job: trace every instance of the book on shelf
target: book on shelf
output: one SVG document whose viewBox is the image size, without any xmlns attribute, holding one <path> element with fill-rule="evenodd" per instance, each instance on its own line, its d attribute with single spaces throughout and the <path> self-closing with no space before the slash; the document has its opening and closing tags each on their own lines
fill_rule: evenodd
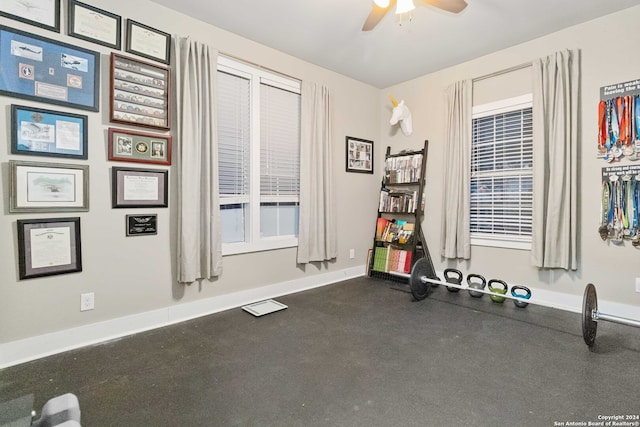
<svg viewBox="0 0 640 427">
<path fill-rule="evenodd" d="M 394 157 L 389 157 L 385 160 L 386 182 L 391 183 L 411 183 L 416 182 L 421 178 L 422 154 L 414 154 L 412 155 Z"/>
<path fill-rule="evenodd" d="M 416 208 L 418 196 L 418 192 L 413 190 L 397 190 L 391 191 L 387 188 L 383 188 L 380 193 L 379 212 L 399 212 L 414 213 Z"/>
<path fill-rule="evenodd" d="M 383 219 L 385 224 L 383 229 L 379 235 L 376 230 L 376 240 L 378 241 L 401 244 L 407 244 L 413 236 L 415 227 L 415 224 L 400 220 L 396 221 Z M 379 221 L 378 225 L 380 229 L 383 221 Z"/>
</svg>

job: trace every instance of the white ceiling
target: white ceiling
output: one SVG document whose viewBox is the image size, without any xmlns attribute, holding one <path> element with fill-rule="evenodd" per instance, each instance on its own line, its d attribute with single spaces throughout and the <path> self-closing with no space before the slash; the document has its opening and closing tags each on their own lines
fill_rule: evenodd
<svg viewBox="0 0 640 427">
<path fill-rule="evenodd" d="M 458 15 L 447 13 L 416 0 L 411 22 L 398 23 L 396 15 L 390 11 L 373 31 L 362 33 L 361 28 L 372 7 L 372 0 L 152 0 L 160 4 L 239 35 L 379 88 L 383 88 L 481 56 L 573 25 L 640 4 L 640 0 L 467 0 L 468 7 Z M 610 34 L 602 34 L 616 44 L 624 40 L 623 33 L 612 27 Z"/>
</svg>

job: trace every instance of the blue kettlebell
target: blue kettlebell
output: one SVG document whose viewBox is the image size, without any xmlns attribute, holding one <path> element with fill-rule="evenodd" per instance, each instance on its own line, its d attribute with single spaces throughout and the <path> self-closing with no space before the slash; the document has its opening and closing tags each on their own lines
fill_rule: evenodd
<svg viewBox="0 0 640 427">
<path fill-rule="evenodd" d="M 514 285 L 511 289 L 511 296 L 518 298 L 513 300 L 516 307 L 523 308 L 530 304 L 521 300 L 527 300 L 531 298 L 532 294 L 531 290 L 527 287 L 518 285 Z"/>
<path fill-rule="evenodd" d="M 497 279 L 491 279 L 488 283 L 488 290 L 494 294 L 489 295 L 491 300 L 496 303 L 503 303 L 505 300 L 505 298 L 499 295 L 504 295 L 508 292 L 508 285 L 504 281 Z M 495 294 L 500 294 L 496 296 Z"/>
</svg>

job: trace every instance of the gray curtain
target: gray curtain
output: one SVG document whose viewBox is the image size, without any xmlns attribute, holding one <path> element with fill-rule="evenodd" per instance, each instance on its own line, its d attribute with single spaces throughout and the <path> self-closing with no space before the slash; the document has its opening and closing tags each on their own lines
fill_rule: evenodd
<svg viewBox="0 0 640 427">
<path fill-rule="evenodd" d="M 297 262 L 303 264 L 315 261 L 327 261 L 337 257 L 336 212 L 333 179 L 329 90 L 326 86 L 308 82 L 302 82 L 300 173 L 300 189 L 299 228 Z"/>
<path fill-rule="evenodd" d="M 446 107 L 444 153 L 444 173 L 442 185 L 443 189 L 441 232 L 441 257 L 455 259 L 469 259 L 471 254 L 470 233 L 470 171 L 472 108 L 472 80 L 458 81 L 446 89 Z"/>
<path fill-rule="evenodd" d="M 177 171 L 178 175 L 177 276 L 179 283 L 190 283 L 200 279 L 209 279 L 222 273 L 221 235 L 218 178 L 218 165 L 215 96 L 217 61 L 218 52 L 205 44 L 185 38 L 176 38 L 175 47 L 177 62 L 176 70 L 177 94 Z"/>
<path fill-rule="evenodd" d="M 549 268 L 577 269 L 577 183 L 580 100 L 580 50 L 565 50 L 533 61 L 533 115 L 534 157 L 532 262 L 536 267 Z"/>
</svg>

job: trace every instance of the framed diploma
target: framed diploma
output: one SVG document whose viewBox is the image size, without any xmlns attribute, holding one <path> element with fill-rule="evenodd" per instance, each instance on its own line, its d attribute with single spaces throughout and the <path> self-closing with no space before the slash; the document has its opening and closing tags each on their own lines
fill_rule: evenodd
<svg viewBox="0 0 640 427">
<path fill-rule="evenodd" d="M 10 172 L 9 177 L 9 213 L 34 212 L 56 212 L 89 211 L 89 166 L 68 164 L 16 161 L 12 159 L 9 163 Z"/>
<path fill-rule="evenodd" d="M 149 214 L 145 215 L 126 215 L 126 236 L 153 235 L 157 235 L 157 214 Z"/>
<path fill-rule="evenodd" d="M 4 16 L 13 19 L 53 31 L 60 32 L 60 0 L 31 0 L 27 1 L 21 0 L 0 0 L 0 16 Z"/>
<path fill-rule="evenodd" d="M 68 0 L 68 35 L 119 50 L 121 47 L 121 22 L 122 20 L 120 16 L 81 2 L 74 0 Z"/>
<path fill-rule="evenodd" d="M 86 160 L 88 156 L 87 150 L 88 141 L 87 116 L 53 111 L 38 108 L 16 105 L 11 105 L 11 154 L 18 154 L 83 159 Z"/>
<path fill-rule="evenodd" d="M 80 223 L 80 217 L 73 218 L 54 218 L 21 220 L 17 220 L 19 260 L 19 280 L 38 277 L 69 273 L 82 271 Z"/>
<path fill-rule="evenodd" d="M 149 59 L 161 62 L 165 64 L 170 64 L 170 49 L 171 35 L 162 31 L 153 28 L 127 18 L 126 45 L 126 51 Z"/>
<path fill-rule="evenodd" d="M 112 208 L 135 208 L 164 207 L 168 207 L 168 170 L 163 170 L 112 167 Z"/>
<path fill-rule="evenodd" d="M 119 129 L 109 128 L 108 137 L 108 159 L 114 161 L 138 162 L 145 163 L 167 165 L 171 165 L 171 143 L 172 139 L 171 135 L 160 135 Z"/>
<path fill-rule="evenodd" d="M 113 53 L 111 53 L 111 87 L 110 120 L 114 122 L 166 130 L 170 130 L 170 87 L 170 69 Z"/>
<path fill-rule="evenodd" d="M 8 27 L 0 26 L 0 61 L 2 72 L 0 79 L 0 94 L 20 98 L 97 112 L 99 108 L 99 85 L 100 53 L 13 29 Z"/>
</svg>

